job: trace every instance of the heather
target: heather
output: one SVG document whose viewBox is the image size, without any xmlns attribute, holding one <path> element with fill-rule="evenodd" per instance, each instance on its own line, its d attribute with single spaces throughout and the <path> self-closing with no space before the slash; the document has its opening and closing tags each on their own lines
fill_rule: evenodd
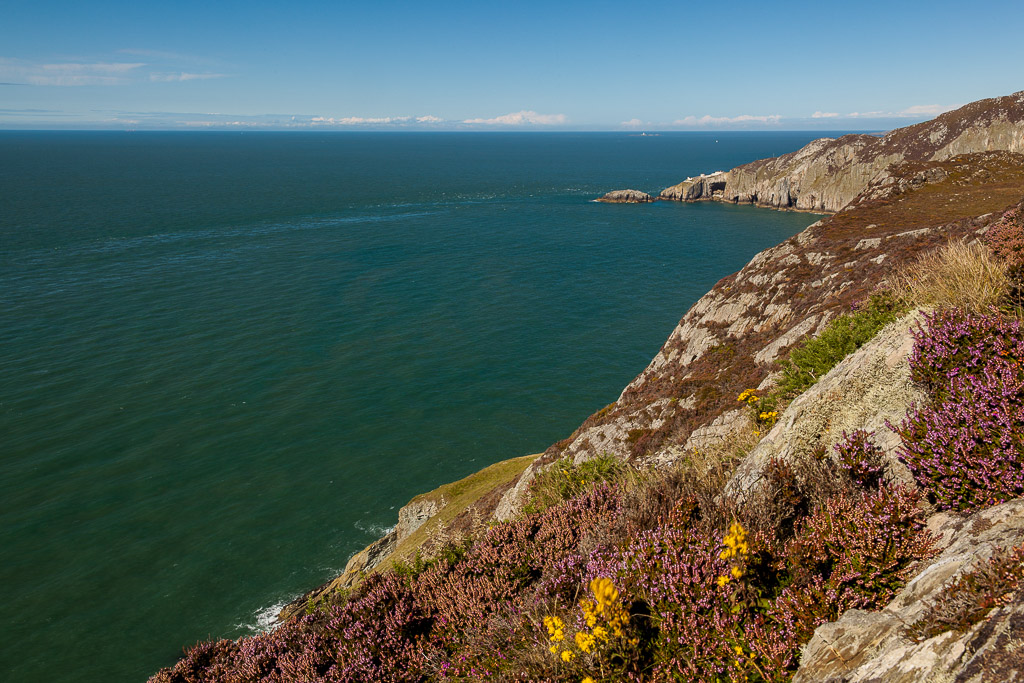
<svg viewBox="0 0 1024 683">
<path fill-rule="evenodd" d="M 1002 260 L 1005 265 L 1008 282 L 1008 304 L 1019 312 L 1024 304 L 1024 204 L 1020 204 L 1004 213 L 985 233 L 984 240 L 997 258 Z"/>
<path fill-rule="evenodd" d="M 1024 340 L 1021 335 L 1021 321 L 996 313 L 970 313 L 956 308 L 934 312 L 926 318 L 926 328 L 918 331 L 911 361 L 912 377 L 929 389 L 930 401 L 910 413 L 897 429 L 904 443 L 900 455 L 917 482 L 941 508 L 962 511 L 993 504 L 1024 495 Z"/>
<path fill-rule="evenodd" d="M 647 471 L 594 484 L 580 495 L 491 527 L 463 552 L 451 553 L 411 570 L 371 575 L 340 604 L 324 605 L 272 632 L 235 642 L 198 645 L 173 669 L 158 673 L 154 681 L 238 681 L 595 680 L 788 680 L 797 665 L 799 647 L 818 626 L 850 607 L 876 607 L 892 597 L 930 547 L 915 493 L 877 479 L 862 483 L 844 474 L 836 459 L 826 458 L 807 464 L 807 474 L 780 464 L 771 471 L 770 486 L 743 503 L 721 497 L 721 478 L 702 476 L 689 466 L 663 472 Z M 855 461 L 862 448 L 848 446 L 844 461 Z M 838 481 L 824 496 L 817 478 Z"/>
</svg>

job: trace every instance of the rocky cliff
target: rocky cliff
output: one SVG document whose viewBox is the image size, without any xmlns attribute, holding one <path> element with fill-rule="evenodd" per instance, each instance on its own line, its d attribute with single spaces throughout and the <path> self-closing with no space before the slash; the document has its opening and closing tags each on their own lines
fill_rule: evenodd
<svg viewBox="0 0 1024 683">
<path fill-rule="evenodd" d="M 795 210 L 837 212 L 846 206 L 892 165 L 907 162 L 943 161 L 959 155 L 998 150 L 1024 153 L 1024 95 L 1024 91 L 1008 96 L 978 101 L 924 123 L 893 131 L 881 137 L 861 134 L 815 140 L 798 151 L 772 159 L 759 160 L 730 170 L 688 179 L 661 192 L 660 199 L 683 201 L 715 200 Z"/>
</svg>

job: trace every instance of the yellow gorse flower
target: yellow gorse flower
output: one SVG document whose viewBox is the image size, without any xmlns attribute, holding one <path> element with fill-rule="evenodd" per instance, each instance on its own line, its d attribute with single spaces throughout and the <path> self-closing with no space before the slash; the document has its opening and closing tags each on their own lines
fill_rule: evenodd
<svg viewBox="0 0 1024 683">
<path fill-rule="evenodd" d="M 548 632 L 550 642 L 561 642 L 564 638 L 564 623 L 558 616 L 547 616 L 542 620 Z"/>
<path fill-rule="evenodd" d="M 737 399 L 740 402 L 744 402 L 749 405 L 753 405 L 759 402 L 760 398 L 756 395 L 754 389 L 747 389 L 740 394 Z"/>
<path fill-rule="evenodd" d="M 612 580 L 604 577 L 598 577 L 591 581 L 589 587 L 594 599 L 585 598 L 579 602 L 584 620 L 585 626 L 573 633 L 570 640 L 579 653 L 562 644 L 565 639 L 565 624 L 561 618 L 552 615 L 543 618 L 543 623 L 547 631 L 551 644 L 549 651 L 567 663 L 580 654 L 596 656 L 601 643 L 608 643 L 612 637 L 625 638 L 624 629 L 629 622 L 630 616 L 628 610 L 620 603 L 620 595 Z M 639 642 L 636 638 L 625 641 L 633 647 Z M 594 679 L 587 677 L 585 681 Z"/>
<path fill-rule="evenodd" d="M 618 602 L 619 594 L 612 581 L 607 578 L 596 578 L 591 582 L 590 587 L 598 604 L 597 609 L 598 613 L 604 611 L 605 606 Z"/>
<path fill-rule="evenodd" d="M 602 616 L 613 634 L 618 637 L 623 635 L 622 628 L 628 623 L 629 615 L 619 602 L 619 593 L 610 579 L 601 577 L 593 580 L 589 585 L 597 604 L 585 600 L 580 603 L 586 621 L 589 628 L 595 628 L 598 615 Z"/>
<path fill-rule="evenodd" d="M 729 532 L 723 540 L 725 547 L 720 554 L 721 559 L 728 559 L 735 556 L 742 556 L 749 553 L 749 548 L 746 539 L 747 534 L 745 530 L 739 522 L 734 522 L 731 526 Z"/>
<path fill-rule="evenodd" d="M 720 558 L 726 560 L 735 558 L 741 563 L 732 566 L 728 575 L 719 576 L 717 580 L 718 587 L 723 587 L 733 579 L 739 579 L 746 574 L 742 564 L 749 553 L 749 547 L 746 539 L 748 534 L 739 522 L 734 522 L 730 527 L 729 531 L 723 540 L 724 547 L 720 554 Z"/>
<path fill-rule="evenodd" d="M 596 640 L 594 635 L 581 631 L 576 633 L 575 638 L 575 642 L 578 649 L 585 653 L 590 653 L 594 646 Z"/>
<path fill-rule="evenodd" d="M 593 628 L 597 622 L 597 609 L 594 603 L 589 600 L 584 600 L 580 602 L 580 606 L 583 613 L 586 624 L 588 628 Z"/>
</svg>

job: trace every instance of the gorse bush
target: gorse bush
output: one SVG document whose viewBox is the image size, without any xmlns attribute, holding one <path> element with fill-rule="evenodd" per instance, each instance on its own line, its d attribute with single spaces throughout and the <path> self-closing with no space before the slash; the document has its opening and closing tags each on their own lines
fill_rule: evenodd
<svg viewBox="0 0 1024 683">
<path fill-rule="evenodd" d="M 913 378 L 929 389 L 930 403 L 910 413 L 897 430 L 903 442 L 899 457 L 908 467 L 919 485 L 944 509 L 964 510 L 1000 502 L 1024 494 L 1024 345 L 1020 322 L 995 313 L 983 314 L 951 310 L 935 312 L 926 318 L 926 329 L 919 330 L 910 363 Z"/>
<path fill-rule="evenodd" d="M 956 307 L 976 311 L 982 311 L 1001 302 L 1010 290 L 1006 263 L 993 257 L 991 251 L 983 244 L 977 241 L 967 242 L 962 240 L 951 242 L 939 248 L 924 254 L 914 262 L 897 270 L 888 280 L 889 285 L 899 298 L 909 306 L 920 307 Z"/>
<path fill-rule="evenodd" d="M 897 319 L 903 309 L 890 294 L 881 293 L 873 295 L 860 309 L 836 318 L 829 322 L 820 334 L 807 340 L 791 351 L 789 360 L 781 362 L 783 373 L 775 390 L 781 397 L 793 397 L 802 393 L 848 355 L 870 340 L 887 324 Z"/>
<path fill-rule="evenodd" d="M 747 389 L 740 393 L 737 400 L 752 410 L 751 419 L 754 425 L 753 434 L 758 437 L 770 430 L 778 420 L 778 397 L 774 394 L 758 395 L 755 389 Z"/>
</svg>

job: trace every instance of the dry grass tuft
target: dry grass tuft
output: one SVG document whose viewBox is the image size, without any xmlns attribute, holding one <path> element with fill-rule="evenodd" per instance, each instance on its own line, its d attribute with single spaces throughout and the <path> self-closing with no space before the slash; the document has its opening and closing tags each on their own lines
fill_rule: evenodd
<svg viewBox="0 0 1024 683">
<path fill-rule="evenodd" d="M 1008 293 L 1010 284 L 1007 274 L 1007 266 L 994 258 L 989 248 L 976 240 L 972 241 L 959 240 L 952 242 L 922 255 L 915 261 L 899 269 L 887 279 L 887 286 L 901 299 L 912 307 L 958 307 L 977 312 L 981 312 L 998 305 Z"/>
</svg>

